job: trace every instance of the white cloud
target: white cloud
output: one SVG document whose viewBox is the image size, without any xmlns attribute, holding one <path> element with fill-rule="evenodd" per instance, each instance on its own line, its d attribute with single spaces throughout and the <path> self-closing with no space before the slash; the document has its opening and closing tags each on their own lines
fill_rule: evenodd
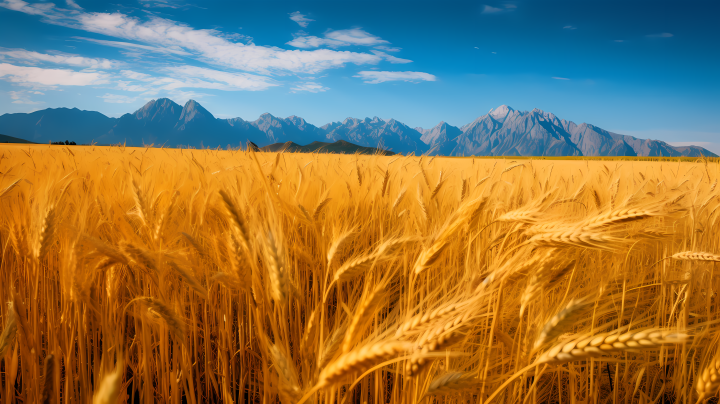
<svg viewBox="0 0 720 404">
<path fill-rule="evenodd" d="M 505 4 L 504 7 L 508 9 L 516 9 L 517 7 L 517 5 L 511 4 Z"/>
<path fill-rule="evenodd" d="M 384 52 L 373 50 L 372 53 L 374 54 L 382 57 L 389 62 L 394 64 L 398 64 L 411 63 L 412 61 L 413 60 L 399 58 L 388 54 Z"/>
<path fill-rule="evenodd" d="M 153 76 L 143 73 L 127 70 L 123 70 L 120 72 L 122 76 L 130 79 L 142 81 L 151 81 L 155 79 Z"/>
<path fill-rule="evenodd" d="M 372 46 L 390 43 L 361 29 L 349 29 L 347 30 L 341 30 L 331 31 L 325 34 L 325 37 L 338 41 L 353 45 L 357 45 Z"/>
<path fill-rule="evenodd" d="M 625 40 L 614 40 L 614 42 L 621 43 L 625 42 Z"/>
<path fill-rule="evenodd" d="M 44 93 L 36 91 L 9 91 L 8 93 L 13 101 L 11 103 L 18 104 L 28 104 L 32 105 L 45 103 L 42 101 L 33 101 L 29 99 L 29 94 L 37 94 L 44 95 Z"/>
<path fill-rule="evenodd" d="M 81 8 L 74 0 L 66 0 L 66 5 L 67 3 L 68 7 L 79 10 L 82 10 L 82 6 Z"/>
<path fill-rule="evenodd" d="M 119 81 L 116 81 L 117 87 L 117 89 L 125 91 L 136 92 L 144 92 L 150 90 L 146 87 L 141 85 L 134 84 L 130 84 L 132 83 L 128 81 L 117 80 Z"/>
<path fill-rule="evenodd" d="M 139 97 L 132 97 L 121 95 L 107 93 L 102 96 L 98 96 L 98 98 L 102 98 L 106 103 L 132 103 L 139 99 Z"/>
<path fill-rule="evenodd" d="M 574 30 L 578 29 L 577 28 L 571 25 L 566 25 L 568 26 L 564 26 L 563 29 Z"/>
<path fill-rule="evenodd" d="M 320 38 L 315 36 L 298 36 L 286 44 L 299 48 L 314 48 L 322 46 L 338 47 L 355 45 L 358 46 L 374 46 L 384 44 L 388 44 L 389 42 L 358 28 L 353 29 L 330 31 L 326 33 L 324 38 Z"/>
<path fill-rule="evenodd" d="M 372 84 L 377 84 L 390 81 L 405 81 L 409 82 L 426 81 L 436 81 L 436 77 L 434 75 L 422 72 L 415 72 L 407 71 L 403 72 L 399 71 L 362 71 L 352 77 L 357 77 L 362 78 L 365 83 Z"/>
<path fill-rule="evenodd" d="M 382 46 L 376 46 L 375 49 L 388 52 L 397 52 L 401 50 L 402 49 L 398 47 Z"/>
<path fill-rule="evenodd" d="M 489 14 L 498 13 L 504 11 L 503 9 L 494 7 L 488 5 L 484 5 L 482 13 L 485 14 Z"/>
<path fill-rule="evenodd" d="M 569 78 L 559 77 L 552 77 L 552 79 L 561 80 L 570 80 Z"/>
<path fill-rule="evenodd" d="M 74 37 L 74 39 L 79 39 L 103 45 L 130 50 L 136 50 L 146 51 L 164 54 L 170 54 L 184 56 L 189 56 L 193 54 L 177 48 L 157 47 L 118 41 L 101 40 L 83 37 Z"/>
<path fill-rule="evenodd" d="M 669 38 L 674 36 L 673 34 L 669 33 L 657 33 L 659 34 L 655 34 L 645 35 L 649 38 Z"/>
<path fill-rule="evenodd" d="M 61 54 L 54 55 L 35 52 L 22 49 L 0 49 L 0 54 L 16 60 L 25 60 L 31 62 L 46 62 L 73 66 L 94 68 L 111 69 L 121 66 L 124 63 L 101 58 L 88 58 L 75 55 Z"/>
<path fill-rule="evenodd" d="M 315 20 L 313 20 L 308 18 L 304 15 L 302 14 L 298 11 L 291 13 L 290 14 L 290 19 L 294 21 L 299 25 L 304 28 L 308 26 L 310 21 L 311 22 Z"/>
<path fill-rule="evenodd" d="M 267 77 L 244 73 L 231 73 L 200 67 L 185 65 L 187 66 L 169 67 L 165 69 L 172 73 L 172 78 L 164 78 L 159 80 L 159 82 L 167 82 L 162 88 L 169 89 L 173 89 L 186 87 L 215 89 L 229 91 L 237 90 L 256 91 L 264 90 L 278 85 L 275 81 Z"/>
<path fill-rule="evenodd" d="M 0 63 L 0 77 L 14 83 L 36 85 L 53 88 L 60 85 L 79 86 L 83 86 L 105 84 L 109 83 L 109 75 L 102 72 L 78 72 L 66 69 L 49 69 L 34 67 L 20 66 L 4 63 Z"/>
<path fill-rule="evenodd" d="M 318 83 L 314 82 L 304 82 L 306 83 L 297 84 L 291 88 L 291 92 L 295 93 L 298 92 L 309 92 L 313 93 L 324 92 L 330 89 L 325 87 Z"/>
<path fill-rule="evenodd" d="M 182 50 L 191 53 L 201 61 L 235 69 L 263 73 L 314 73 L 333 68 L 338 68 L 350 63 L 358 65 L 379 63 L 381 58 L 373 54 L 322 49 L 313 51 L 291 50 L 248 44 L 234 43 L 222 37 L 222 32 L 210 29 L 195 29 L 187 25 L 170 20 L 153 16 L 146 21 L 120 13 L 95 13 L 66 10 L 54 7 L 53 3 L 37 3 L 31 5 L 20 0 L 5 0 L 0 6 L 6 8 L 29 14 L 42 16 L 44 22 L 163 47 Z M 347 31 L 345 36 L 335 33 L 344 40 L 365 44 L 379 44 L 388 42 L 372 36 L 364 37 L 354 37 Z"/>
</svg>

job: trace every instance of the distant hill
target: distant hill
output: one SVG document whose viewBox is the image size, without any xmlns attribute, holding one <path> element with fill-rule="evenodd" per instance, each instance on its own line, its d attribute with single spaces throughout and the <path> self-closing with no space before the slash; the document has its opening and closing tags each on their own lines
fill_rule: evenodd
<svg viewBox="0 0 720 404">
<path fill-rule="evenodd" d="M 339 140 L 333 143 L 322 142 L 316 141 L 304 146 L 298 144 L 293 142 L 275 143 L 261 148 L 261 151 L 268 152 L 277 152 L 282 151 L 287 152 L 310 153 L 316 152 L 323 153 L 350 154 L 360 153 L 361 154 L 380 154 L 388 156 L 397 154 L 390 151 L 369 147 L 365 147 L 353 144 L 343 140 Z"/>
<path fill-rule="evenodd" d="M 26 140 L 10 136 L 8 136 L 0 134 L 0 143 L 33 143 Z"/>
<path fill-rule="evenodd" d="M 717 155 L 699 146 L 673 146 L 663 141 L 639 138 L 610 132 L 587 123 L 577 124 L 541 110 L 519 111 L 505 105 L 491 110 L 468 124 L 458 127 L 442 122 L 430 129 L 413 128 L 394 119 L 385 120 L 378 117 L 361 119 L 349 118 L 317 127 L 296 116 L 281 118 L 265 113 L 252 122 L 239 117 L 227 119 L 216 118 L 196 101 L 190 99 L 183 107 L 166 97 L 151 101 L 136 111 L 117 118 L 108 117 L 98 112 L 64 108 L 47 109 L 29 113 L 4 114 L 0 116 L 0 133 L 37 143 L 47 143 L 54 140 L 71 139 L 80 144 L 94 143 L 101 145 L 124 143 L 130 146 L 142 146 L 147 144 L 164 145 L 168 147 L 236 147 L 249 141 L 257 145 L 276 148 L 289 142 L 291 148 L 304 148 L 317 143 L 329 151 L 350 152 L 358 147 L 387 149 L 396 153 L 462 156 L 478 155 L 485 156 L 637 156 L 694 157 L 698 156 L 717 157 Z M 342 140 L 353 147 L 335 144 Z"/>
</svg>

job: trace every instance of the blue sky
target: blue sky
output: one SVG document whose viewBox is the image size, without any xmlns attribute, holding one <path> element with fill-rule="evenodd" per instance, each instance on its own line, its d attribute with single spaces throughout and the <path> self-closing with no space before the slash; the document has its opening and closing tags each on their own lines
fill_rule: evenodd
<svg viewBox="0 0 720 404">
<path fill-rule="evenodd" d="M 611 131 L 669 141 L 699 144 L 720 153 L 720 29 L 715 21 L 720 13 L 720 2 L 714 1 L 445 1 L 244 1 L 142 0 L 120 1 L 58 0 L 54 3 L 0 0 L 0 112 L 26 112 L 53 107 L 76 107 L 115 116 L 134 111 L 152 98 L 169 97 L 181 104 L 194 98 L 218 117 L 238 117 L 252 121 L 265 112 L 282 117 L 297 115 L 318 126 L 352 116 L 394 118 L 410 126 L 432 127 L 442 120 L 460 127 L 503 103 L 520 110 L 539 108 L 578 123 L 587 122 Z"/>
</svg>

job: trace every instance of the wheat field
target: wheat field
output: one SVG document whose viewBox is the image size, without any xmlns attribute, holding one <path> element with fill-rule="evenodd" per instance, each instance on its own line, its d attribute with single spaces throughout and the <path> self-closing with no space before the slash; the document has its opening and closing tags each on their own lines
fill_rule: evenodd
<svg viewBox="0 0 720 404">
<path fill-rule="evenodd" d="M 716 399 L 720 383 L 718 283 L 716 262 L 720 262 L 718 163 L 713 161 L 675 162 L 445 158 L 429 157 L 262 153 L 240 150 L 187 150 L 147 148 L 0 145 L 0 328 L 0 402 L 5 403 L 408 403 L 689 403 Z"/>
</svg>

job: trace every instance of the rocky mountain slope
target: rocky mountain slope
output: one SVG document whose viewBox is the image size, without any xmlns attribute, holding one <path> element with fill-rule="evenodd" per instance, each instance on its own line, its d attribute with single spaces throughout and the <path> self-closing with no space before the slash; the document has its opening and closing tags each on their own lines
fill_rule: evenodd
<svg viewBox="0 0 720 404">
<path fill-rule="evenodd" d="M 331 144 L 340 141 L 364 147 L 380 147 L 399 153 L 466 156 L 475 155 L 562 156 L 717 156 L 711 152 L 699 146 L 675 147 L 658 140 L 642 139 L 610 132 L 587 123 L 578 125 L 541 110 L 518 111 L 503 104 L 460 128 L 441 122 L 431 129 L 413 128 L 393 119 L 385 120 L 377 117 L 361 119 L 351 118 L 317 127 L 296 116 L 280 118 L 265 112 L 256 121 L 246 121 L 241 118 L 221 119 L 215 117 L 197 102 L 191 99 L 182 107 L 166 97 L 149 102 L 137 111 L 113 119 L 97 112 L 63 108 L 47 109 L 30 113 L 3 114 L 0 118 L 0 133 L 38 143 L 68 139 L 81 144 L 110 144 L 125 143 L 129 145 L 163 144 L 169 147 L 213 147 L 238 146 L 248 141 L 263 146 L 292 142 L 297 145 L 318 142 Z"/>
</svg>

